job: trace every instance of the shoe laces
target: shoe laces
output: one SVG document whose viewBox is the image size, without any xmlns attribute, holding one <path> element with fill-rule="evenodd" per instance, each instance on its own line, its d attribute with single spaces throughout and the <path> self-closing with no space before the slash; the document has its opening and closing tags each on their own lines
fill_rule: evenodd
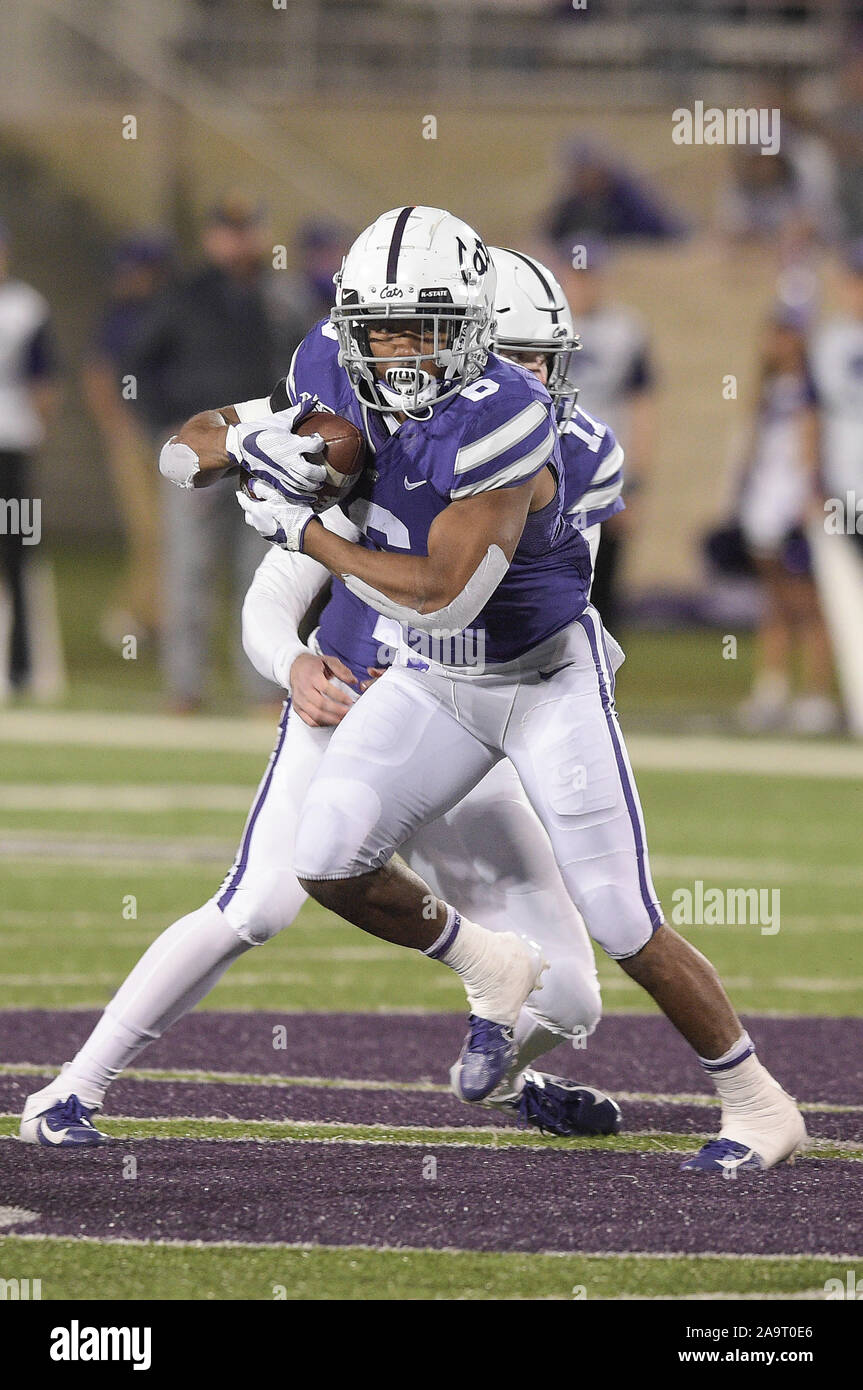
<svg viewBox="0 0 863 1390">
<path fill-rule="evenodd" d="M 83 1124 L 92 1127 L 90 1119 L 91 1111 L 85 1109 L 77 1095 L 73 1094 L 60 1103 L 60 1107 L 57 1113 L 57 1118 L 62 1121 L 64 1125 Z"/>
<path fill-rule="evenodd" d="M 510 1041 L 512 1037 L 512 1029 L 508 1027 L 474 1015 L 469 1015 L 469 1021 L 470 1029 L 468 1051 L 487 1051 L 500 1046 L 502 1040 Z"/>
<path fill-rule="evenodd" d="M 749 1151 L 749 1146 L 743 1145 L 738 1141 L 727 1138 L 718 1137 L 711 1140 L 700 1150 L 699 1157 L 718 1159 L 730 1157 L 739 1157 Z"/>
</svg>

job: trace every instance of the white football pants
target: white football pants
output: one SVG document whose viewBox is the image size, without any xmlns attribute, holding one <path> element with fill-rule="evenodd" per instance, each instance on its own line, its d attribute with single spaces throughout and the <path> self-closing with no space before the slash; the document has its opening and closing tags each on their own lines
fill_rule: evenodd
<svg viewBox="0 0 863 1390">
<path fill-rule="evenodd" d="M 367 692 L 335 730 L 300 811 L 294 863 L 300 879 L 315 880 L 355 877 L 381 866 L 397 848 L 419 841 L 429 824 L 469 797 L 500 759 L 507 756 L 549 838 L 565 885 L 594 938 L 612 958 L 623 959 L 640 951 L 663 920 L 651 879 L 640 802 L 613 703 L 614 671 L 623 654 L 604 631 L 597 611 L 589 606 L 578 621 L 516 662 L 461 676 L 432 667 L 427 671 L 394 666 Z M 480 904 L 469 908 L 464 909 L 483 924 L 488 919 Z M 463 906 L 457 894 L 450 897 L 455 907 Z"/>
<path fill-rule="evenodd" d="M 86 1104 L 100 1104 L 109 1084 L 154 1040 L 205 997 L 236 958 L 290 926 L 306 898 L 292 867 L 299 811 L 304 795 L 328 748 L 334 730 L 310 728 L 285 706 L 274 751 L 255 797 L 233 867 L 214 898 L 165 929 L 132 970 L 77 1055 L 46 1091 L 77 1092 Z M 439 895 L 491 930 L 514 930 L 539 942 L 550 964 L 541 988 L 530 995 L 517 1021 L 518 1066 L 526 1066 L 564 1037 L 583 1042 L 600 1021 L 601 1001 L 592 947 L 582 920 L 569 898 L 545 833 L 527 800 L 512 766 L 489 757 L 486 775 L 461 803 L 421 829 L 401 850 L 405 859 Z"/>
</svg>

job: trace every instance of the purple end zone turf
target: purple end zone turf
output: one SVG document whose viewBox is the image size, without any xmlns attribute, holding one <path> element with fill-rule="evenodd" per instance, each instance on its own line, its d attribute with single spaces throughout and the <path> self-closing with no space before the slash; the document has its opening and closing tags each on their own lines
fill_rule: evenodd
<svg viewBox="0 0 863 1390">
<path fill-rule="evenodd" d="M 139 1065 L 156 1068 L 187 1068 L 366 1079 L 444 1082 L 464 1036 L 465 1019 L 459 1015 L 301 1014 L 195 1012 L 144 1053 Z M 541 1062 L 545 1069 L 581 1079 L 610 1091 L 711 1093 L 710 1083 L 693 1060 L 690 1050 L 666 1020 L 658 1016 L 612 1015 L 603 1020 L 583 1051 L 563 1045 Z M 863 1019 L 810 1017 L 783 1019 L 752 1016 L 744 1020 L 757 1045 L 759 1056 L 789 1091 L 803 1101 L 863 1105 Z M 87 1035 L 98 1017 L 97 1013 L 13 1010 L 0 1013 L 0 1061 L 57 1065 L 69 1058 Z M 273 1048 L 274 1027 L 286 1028 L 287 1044 L 283 1051 Z"/>
<path fill-rule="evenodd" d="M 466 1105 L 445 1094 L 383 1090 L 377 1091 L 305 1086 L 301 1087 L 182 1082 L 144 1081 L 120 1079 L 109 1091 L 107 1114 L 134 1117 L 204 1117 L 245 1120 L 288 1120 L 305 1122 L 422 1127 L 512 1127 L 517 1121 L 502 1111 Z M 625 1132 L 650 1130 L 686 1134 L 710 1133 L 718 1126 L 719 1112 L 716 1107 L 632 1101 L 622 1103 Z M 807 1130 L 812 1138 L 863 1141 L 863 1113 L 815 1112 L 806 1113 Z M 27 1095 L 50 1079 L 46 1076 L 0 1076 L 0 1112 L 18 1114 Z"/>
<path fill-rule="evenodd" d="M 806 1160 L 767 1174 L 741 1174 L 734 1182 L 679 1172 L 680 1155 L 506 1150 L 436 1147 L 437 1174 L 429 1180 L 427 1159 L 433 1146 L 151 1140 L 123 1143 L 86 1153 L 35 1149 L 7 1139 L 0 1141 L 4 1204 L 39 1213 L 22 1231 L 72 1236 L 354 1244 L 494 1250 L 709 1252 L 739 1254 L 851 1254 L 863 1248 L 858 1162 Z M 123 1177 L 128 1155 L 137 1157 L 137 1178 Z M 272 1281 L 279 1282 L 275 1252 Z"/>
</svg>

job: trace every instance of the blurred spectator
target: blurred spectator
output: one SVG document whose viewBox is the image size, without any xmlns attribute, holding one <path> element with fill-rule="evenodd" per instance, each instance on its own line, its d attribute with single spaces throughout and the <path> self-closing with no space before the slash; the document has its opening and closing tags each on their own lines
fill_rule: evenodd
<svg viewBox="0 0 863 1390">
<path fill-rule="evenodd" d="M 611 426 L 625 451 L 624 492 L 627 509 L 603 524 L 591 598 L 609 626 L 618 621 L 620 605 L 619 581 L 627 534 L 631 531 L 635 515 L 633 499 L 651 471 L 655 429 L 655 376 L 646 328 L 635 312 L 611 300 L 606 271 L 609 253 L 607 244 L 579 233 L 574 240 L 585 248 L 585 268 L 573 269 L 565 253 L 558 260 L 561 280 L 571 307 L 575 329 L 581 339 L 582 349 L 573 355 L 569 374 L 579 387 L 578 404 L 586 412 Z"/>
<path fill-rule="evenodd" d="M 788 257 L 799 255 L 812 243 L 830 243 L 838 237 L 840 228 L 836 160 L 827 140 L 815 133 L 816 123 L 798 101 L 793 87 L 786 81 L 779 79 L 761 84 L 747 105 L 760 110 L 780 110 L 780 149 L 775 155 L 763 155 L 758 146 L 739 145 L 730 147 L 731 176 L 720 194 L 719 219 L 721 227 L 733 240 L 778 240 L 780 250 Z"/>
<path fill-rule="evenodd" d="M 812 369 L 820 410 L 821 434 L 820 457 L 822 491 L 825 497 L 838 499 L 846 510 L 846 532 L 863 553 L 863 535 L 856 527 L 863 527 L 863 237 L 847 247 L 843 288 L 846 311 L 823 324 L 815 336 L 812 348 Z"/>
<path fill-rule="evenodd" d="M 686 233 L 685 223 L 662 204 L 659 198 L 631 173 L 611 162 L 598 147 L 588 142 L 579 142 L 570 146 L 566 153 L 563 186 L 556 201 L 545 216 L 543 232 L 551 242 L 572 244 L 584 235 L 597 237 L 663 239 L 679 237 Z"/>
<path fill-rule="evenodd" d="M 58 407 L 57 360 L 47 301 L 35 288 L 10 276 L 10 238 L 7 226 L 0 221 L 0 581 L 7 592 L 11 613 L 7 670 L 0 672 L 0 691 L 24 692 L 32 681 L 34 635 L 28 613 L 27 566 L 41 535 L 41 500 L 37 517 L 31 486 L 31 462 Z M 0 661 L 7 662 L 6 652 L 1 652 Z"/>
<path fill-rule="evenodd" d="M 846 59 L 840 72 L 838 100 L 832 110 L 820 123 L 821 130 L 832 146 L 839 165 L 839 197 L 843 235 L 851 241 L 863 236 L 863 27 L 852 38 Z"/>
<path fill-rule="evenodd" d="M 160 443 L 187 418 L 200 410 L 268 395 L 279 375 L 283 375 L 303 329 L 297 320 L 293 340 L 281 321 L 275 322 L 273 279 L 272 250 L 261 208 L 234 194 L 221 200 L 209 213 L 202 234 L 203 265 L 162 293 L 146 314 L 129 355 L 129 368 L 142 384 L 138 402 Z M 203 703 L 220 574 L 232 563 L 237 597 L 243 596 L 265 548 L 257 535 L 245 525 L 230 485 L 183 492 L 161 479 L 163 519 L 163 659 L 166 688 L 174 710 L 190 712 Z M 234 654 L 239 676 L 249 698 L 272 702 L 272 687 L 254 673 L 242 650 L 237 616 Z"/>
<path fill-rule="evenodd" d="M 839 725 L 839 711 L 833 695 L 831 647 L 820 606 L 803 527 L 811 510 L 817 470 L 818 432 L 815 389 L 807 366 L 806 312 L 779 307 L 763 329 L 760 349 L 759 384 L 739 503 L 740 524 L 744 545 L 763 587 L 764 604 L 758 630 L 756 668 L 752 693 L 740 708 L 741 721 L 751 732 L 786 727 L 795 733 L 832 733 Z M 799 695 L 792 699 L 796 661 L 799 667 Z"/>
<path fill-rule="evenodd" d="M 168 239 L 157 234 L 131 237 L 120 244 L 115 254 L 108 295 L 82 375 L 85 397 L 100 432 L 122 524 L 127 552 L 125 573 L 101 624 L 104 639 L 116 647 L 128 633 L 143 639 L 155 637 L 159 626 L 159 567 L 158 562 L 159 506 L 158 475 L 153 466 L 152 442 L 134 407 L 140 390 L 151 399 L 157 395 L 158 381 L 138 382 L 127 377 L 131 350 L 146 313 L 171 271 L 172 252 Z"/>
<path fill-rule="evenodd" d="M 295 317 L 300 338 L 320 319 L 329 314 L 334 299 L 334 277 L 353 238 L 352 233 L 340 223 L 323 220 L 311 220 L 301 224 L 295 238 L 296 272 L 284 272 L 276 280 L 279 305 L 284 305 L 284 312 Z"/>
</svg>

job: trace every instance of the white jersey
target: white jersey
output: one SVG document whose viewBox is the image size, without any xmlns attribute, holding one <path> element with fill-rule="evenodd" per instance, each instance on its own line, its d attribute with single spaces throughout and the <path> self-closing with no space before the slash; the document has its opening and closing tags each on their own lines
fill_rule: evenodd
<svg viewBox="0 0 863 1390">
<path fill-rule="evenodd" d="M 811 354 L 811 365 L 822 418 L 822 468 L 824 485 L 829 495 L 843 497 L 848 490 L 863 495 L 863 320 L 846 317 L 838 317 L 827 322 L 816 335 Z"/>
<path fill-rule="evenodd" d="M 47 325 L 49 314 L 48 304 L 41 294 L 22 281 L 8 280 L 0 284 L 0 449 L 12 451 L 29 451 L 41 443 L 44 431 L 30 391 L 30 383 L 39 373 L 31 359 L 34 346 Z"/>
<path fill-rule="evenodd" d="M 611 425 L 618 439 L 626 448 L 627 440 L 629 401 L 633 395 L 652 386 L 653 376 L 648 353 L 646 330 L 637 315 L 625 308 L 610 305 L 601 307 L 591 314 L 574 317 L 574 327 L 581 337 L 582 349 L 573 355 L 569 374 L 579 389 L 579 404 L 593 416 Z"/>
</svg>

